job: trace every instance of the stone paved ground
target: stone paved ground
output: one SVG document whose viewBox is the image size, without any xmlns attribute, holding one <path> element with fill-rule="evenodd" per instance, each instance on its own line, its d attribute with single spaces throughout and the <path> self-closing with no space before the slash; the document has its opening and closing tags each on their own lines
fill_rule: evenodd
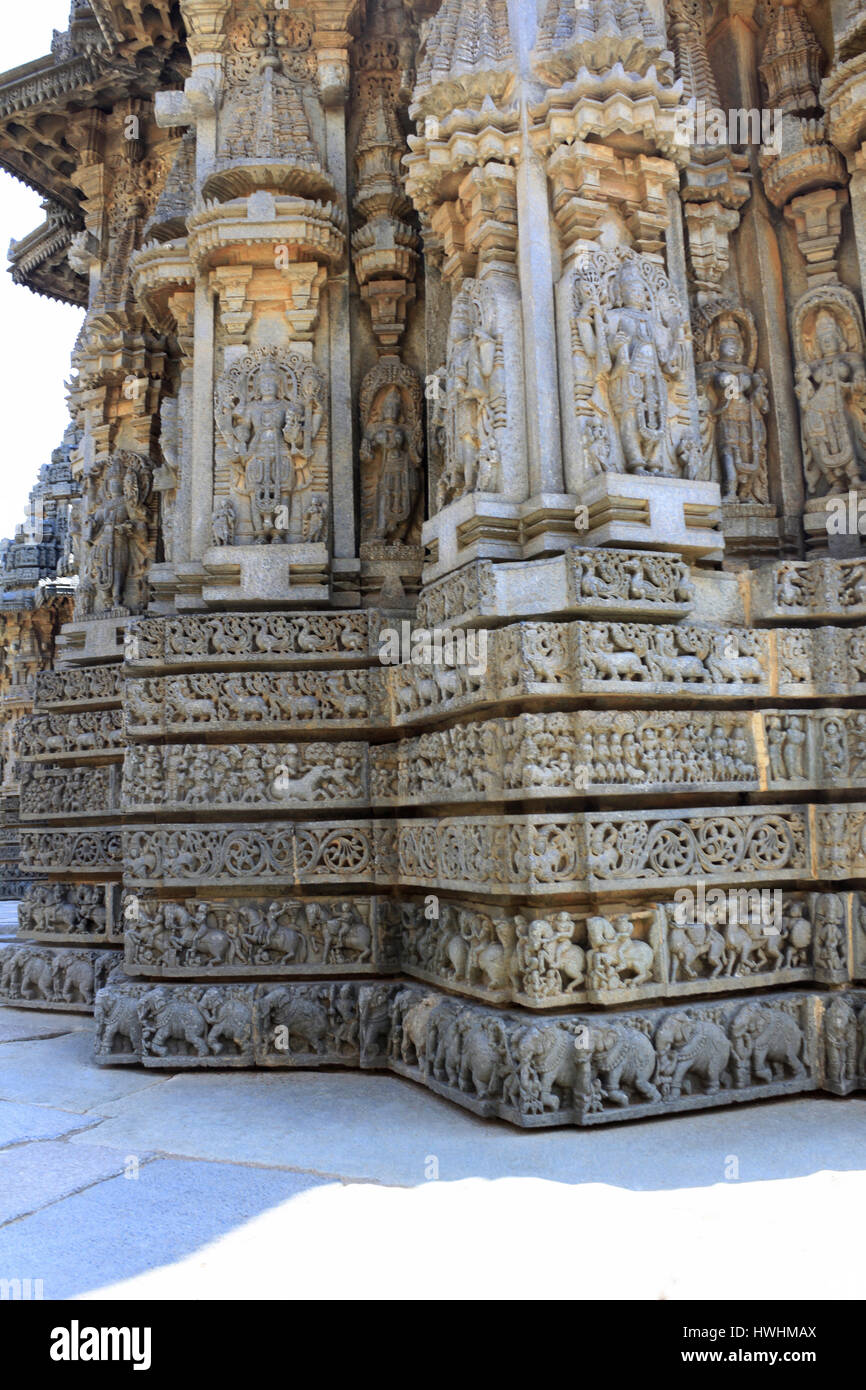
<svg viewBox="0 0 866 1390">
<path fill-rule="evenodd" d="M 761 1104 L 586 1132 L 519 1133 L 498 1122 L 483 1122 L 397 1078 L 341 1073 L 179 1073 L 97 1068 L 90 1062 L 91 1018 L 3 1008 L 0 1012 L 0 1277 L 42 1279 L 46 1298 L 105 1293 L 159 1298 L 332 1296 L 363 1297 L 861 1298 L 866 1290 L 862 1257 L 866 1220 L 866 1101 L 825 1098 Z"/>
</svg>

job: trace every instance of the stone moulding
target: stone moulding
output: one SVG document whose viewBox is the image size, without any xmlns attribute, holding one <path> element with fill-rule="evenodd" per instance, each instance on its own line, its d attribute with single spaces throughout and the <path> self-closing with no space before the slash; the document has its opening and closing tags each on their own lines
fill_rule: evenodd
<svg viewBox="0 0 866 1390">
<path fill-rule="evenodd" d="M 0 78 L 0 160 L 45 196 L 47 223 L 12 248 L 13 271 L 31 287 L 90 300 L 68 383 L 73 424 L 32 492 L 30 522 L 0 549 L 1 856 L 4 884 L 23 885 L 18 940 L 0 947 L 0 999 L 30 1007 L 97 1008 L 99 1061 L 153 1067 L 358 1067 L 405 1075 L 475 1111 L 526 1126 L 598 1123 L 823 1088 L 841 1094 L 866 1086 L 866 577 L 857 522 L 866 458 L 866 352 L 858 281 L 866 268 L 866 72 L 856 0 L 833 0 L 813 34 L 799 0 L 785 0 L 745 25 L 699 0 L 453 0 L 277 3 L 249 0 L 78 0 L 50 55 Z M 763 79 L 776 130 L 733 108 Z M 722 141 L 700 130 L 708 109 L 729 119 Z"/>
<path fill-rule="evenodd" d="M 120 885 L 115 883 L 37 883 L 31 885 L 23 895 L 19 907 L 18 939 L 40 941 L 44 944 L 62 943 L 77 945 L 109 943 L 123 944 L 123 924 L 120 912 Z"/>
<path fill-rule="evenodd" d="M 790 622 L 795 619 L 806 622 L 862 621 L 866 615 L 866 561 L 860 559 L 840 560 L 824 557 L 811 561 L 787 561 L 756 573 L 752 578 L 752 592 L 751 603 L 754 620 L 758 622 Z"/>
<path fill-rule="evenodd" d="M 567 612 L 580 617 L 607 616 L 669 621 L 687 616 L 693 605 L 694 591 L 688 566 L 682 559 L 660 553 L 641 551 L 586 549 L 575 547 L 549 559 L 498 563 L 480 559 L 425 587 L 417 611 L 414 626 L 497 626 L 514 621 L 516 615 L 545 617 Z"/>
<path fill-rule="evenodd" d="M 383 717 L 378 713 L 380 673 L 353 669 L 343 671 L 225 674 L 177 675 L 130 679 L 127 684 L 126 719 L 130 736 L 153 738 L 167 734 L 255 728 L 257 733 L 288 728 L 311 729 L 315 724 L 329 729 L 354 728 L 383 724 Z"/>
<path fill-rule="evenodd" d="M 72 766 L 23 760 L 20 765 L 20 816 L 23 821 L 68 819 L 70 808 L 87 817 L 160 811 L 293 810 L 316 804 L 328 810 L 487 801 L 541 801 L 599 794 L 622 796 L 645 790 L 666 793 L 713 790 L 723 793 L 866 785 L 866 713 L 834 708 L 796 712 L 780 708 L 758 712 L 658 710 L 529 714 L 458 725 L 394 743 L 370 746 L 367 741 L 282 743 L 212 744 L 187 742 L 177 745 L 132 744 L 119 763 Z"/>
<path fill-rule="evenodd" d="M 28 943 L 0 946 L 0 1003 L 17 1007 L 89 1013 L 93 1012 L 96 992 L 107 983 L 112 970 L 119 964 L 120 956 L 116 950 L 93 950 L 32 944 Z"/>
<path fill-rule="evenodd" d="M 369 806 L 369 751 L 366 743 L 292 743 L 246 744 L 242 751 L 231 745 L 206 746 L 187 743 L 164 748 L 153 745 L 134 745 L 127 751 L 124 769 L 123 806 L 126 813 L 144 813 L 156 811 L 263 809 L 269 810 L 318 807 L 330 811 Z"/>
<path fill-rule="evenodd" d="M 77 761 L 109 755 L 121 756 L 125 740 L 123 716 L 120 709 L 85 709 L 81 712 L 37 713 L 24 718 L 17 734 L 19 756 L 25 759 L 56 761 Z"/>
<path fill-rule="evenodd" d="M 531 903 L 518 909 L 465 899 L 439 899 L 436 917 L 430 915 L 429 900 L 360 896 L 271 899 L 160 899 L 128 895 L 125 902 L 126 942 L 124 965 L 127 975 L 180 979 L 400 973 L 494 1004 L 514 1004 L 538 1011 L 587 1005 L 620 1006 L 643 1000 L 729 993 L 738 990 L 820 982 L 838 985 L 865 978 L 866 962 L 861 942 L 864 907 L 862 894 L 753 890 L 710 890 L 713 925 L 693 920 L 675 900 L 630 905 L 604 903 L 569 911 Z"/>
<path fill-rule="evenodd" d="M 122 860 L 127 887 L 191 887 L 199 884 L 294 886 L 335 883 L 427 887 L 447 883 L 452 891 L 514 896 L 659 890 L 698 883 L 756 885 L 814 879 L 836 864 L 847 876 L 858 874 L 866 856 L 866 810 L 829 811 L 821 806 L 752 807 L 524 815 L 447 817 L 439 820 L 293 821 L 182 826 L 134 825 L 120 831 L 22 831 L 22 861 L 28 868 L 52 873 L 114 867 Z"/>
<path fill-rule="evenodd" d="M 622 797 L 644 791 L 665 794 L 711 789 L 723 793 L 864 785 L 866 781 L 866 713 L 846 709 L 735 711 L 657 709 L 534 713 L 459 725 L 371 748 L 371 801 L 375 807 L 485 801 L 530 801 L 600 794 Z"/>
<path fill-rule="evenodd" d="M 351 1067 L 396 1072 L 483 1116 L 504 1118 L 527 1129 L 566 1124 L 584 1126 L 826 1089 L 838 1094 L 863 1088 L 864 991 L 848 990 L 832 995 L 791 992 L 600 1014 L 561 1014 L 540 1018 L 496 1010 L 418 985 L 311 982 L 300 984 L 119 984 L 97 996 L 96 1060 L 103 1065 L 142 1064 L 146 1067 Z"/>
<path fill-rule="evenodd" d="M 322 664 L 364 662 L 376 653 L 377 616 L 373 611 L 349 613 L 307 613 L 296 615 L 277 612 L 224 614 L 142 619 L 130 625 L 126 635 L 125 662 L 129 670 L 189 666 L 196 670 L 235 666 L 241 657 L 245 666 L 294 665 L 313 667 Z"/>
<path fill-rule="evenodd" d="M 78 819 L 99 818 L 121 814 L 121 767 L 117 764 L 94 767 L 77 766 L 67 767 L 23 762 L 20 766 L 20 787 L 19 814 L 22 822 L 49 820 L 68 821 L 71 813 Z"/>
<path fill-rule="evenodd" d="M 654 891 L 688 885 L 701 879 L 705 884 L 791 882 L 808 876 L 812 870 L 810 823 L 806 807 L 721 808 L 519 816 L 446 818 L 439 821 L 397 821 L 394 827 L 400 884 L 432 888 L 444 882 L 455 892 L 561 895 L 584 892 Z"/>
<path fill-rule="evenodd" d="M 127 896 L 124 911 L 126 922 L 124 968 L 127 974 L 179 979 L 204 974 L 208 977 L 289 976 L 308 974 L 338 975 L 392 973 L 397 964 L 395 926 L 399 916 L 396 904 L 389 899 L 349 894 L 341 897 L 289 899 L 160 900 Z"/>
<path fill-rule="evenodd" d="M 228 674 L 218 671 L 128 679 L 126 689 L 127 733 L 138 739 L 197 730 L 217 732 L 256 726 L 257 731 L 314 728 L 317 721 L 329 728 L 409 728 L 456 713 L 483 712 L 489 705 L 518 699 L 528 706 L 552 696 L 562 699 L 622 694 L 650 702 L 677 696 L 704 701 L 846 696 L 866 693 L 866 630 L 861 628 L 769 629 L 601 622 L 518 623 L 489 632 L 484 665 L 406 664 L 392 667 Z M 48 747 L 32 756 L 55 756 Z"/>
<path fill-rule="evenodd" d="M 59 874 L 65 876 L 71 872 L 85 874 L 118 874 L 122 867 L 120 830 L 112 827 L 80 831 L 67 829 L 45 830 L 28 828 L 21 830 L 21 857 L 23 865 L 34 872 L 52 875 Z"/>
<path fill-rule="evenodd" d="M 128 887 L 188 887 L 198 884 L 223 884 L 228 886 L 289 887 L 308 884 L 374 883 L 376 867 L 388 861 L 387 842 L 388 824 L 374 821 L 335 823 L 281 821 L 250 827 L 240 824 L 176 827 L 154 825 L 130 827 L 123 830 L 124 881 Z"/>
<path fill-rule="evenodd" d="M 120 707 L 122 696 L 122 674 L 120 666 L 94 666 L 42 672 L 37 674 L 34 699 L 40 710 L 55 709 L 77 709 L 89 707 L 107 708 L 114 706 Z"/>
</svg>

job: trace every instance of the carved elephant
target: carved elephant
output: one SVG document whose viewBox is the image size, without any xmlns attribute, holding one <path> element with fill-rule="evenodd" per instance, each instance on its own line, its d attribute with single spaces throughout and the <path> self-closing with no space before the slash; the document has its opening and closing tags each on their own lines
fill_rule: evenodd
<svg viewBox="0 0 866 1390">
<path fill-rule="evenodd" d="M 804 1076 L 806 1069 L 801 1059 L 805 1039 L 802 1031 L 795 1019 L 781 1009 L 749 1003 L 743 1006 L 737 1013 L 730 1026 L 730 1037 L 737 1066 L 737 1084 L 741 1087 L 751 1084 L 752 1076 L 766 1083 L 783 1079 L 786 1069 L 793 1078 Z"/>
<path fill-rule="evenodd" d="M 0 959 L 0 992 L 12 996 L 17 995 L 19 986 L 20 973 L 30 952 L 30 948 L 14 948 L 3 953 Z"/>
<path fill-rule="evenodd" d="M 575 1036 L 566 1029 L 555 1025 L 532 1024 L 522 1030 L 511 1042 L 515 1066 L 506 1081 L 504 1098 L 522 1113 L 541 1113 L 560 1110 L 563 1095 L 575 1109 L 583 1109 L 586 1084 L 586 1058 L 582 1054 Z"/>
<path fill-rule="evenodd" d="M 658 1059 L 652 1042 L 641 1030 L 623 1025 L 607 1025 L 592 1030 L 591 1048 L 595 1067 L 609 1099 L 622 1107 L 630 1103 L 628 1089 L 636 1091 L 648 1101 L 657 1101 L 662 1098 L 652 1080 Z"/>
<path fill-rule="evenodd" d="M 466 1030 L 463 1039 L 458 1077 L 458 1086 L 461 1091 L 468 1091 L 470 1082 L 475 1095 L 482 1099 L 489 1099 L 500 1090 L 508 1059 L 507 1043 L 504 1028 L 500 1020 L 482 1015 L 474 1020 Z"/>
<path fill-rule="evenodd" d="M 730 1058 L 731 1045 L 723 1030 L 711 1020 L 690 1017 L 684 1014 L 672 1014 L 664 1018 L 655 1034 L 655 1045 L 658 1058 L 656 1079 L 666 1099 L 680 1097 L 689 1077 L 693 1075 L 701 1080 L 704 1094 L 715 1094 L 723 1084 L 730 1084 L 725 1072 Z"/>
<path fill-rule="evenodd" d="M 175 1043 L 192 1048 L 198 1057 L 208 1055 L 207 1035 L 207 1022 L 200 1008 L 192 999 L 159 986 L 144 995 L 140 1002 L 140 1014 L 144 1024 L 152 1028 L 148 1051 L 154 1056 L 165 1056 L 171 1051 L 170 1044 Z M 184 1055 L 176 1052 L 171 1055 Z"/>
<path fill-rule="evenodd" d="M 428 1073 L 451 1086 L 458 1086 L 463 1040 L 467 1024 L 471 1021 L 472 1012 L 464 1006 L 450 1001 L 441 1002 L 431 1017 L 428 1030 L 426 1059 Z"/>
<path fill-rule="evenodd" d="M 362 1059 L 367 1063 L 387 1056 L 391 1030 L 390 989 L 386 987 L 373 987 L 362 991 L 360 999 L 360 1027 Z"/>
<path fill-rule="evenodd" d="M 263 1032 L 267 1034 L 277 1029 L 286 1029 L 286 1048 L 278 1048 L 290 1055 L 295 1052 L 320 1055 L 327 1051 L 329 1027 L 329 1016 L 326 1007 L 316 997 L 277 987 L 260 1001 L 260 1014 Z"/>
<path fill-rule="evenodd" d="M 53 981 L 54 988 L 58 996 L 67 1003 L 79 1002 L 88 1003 L 92 1002 L 94 991 L 94 976 L 93 965 L 90 957 L 64 952 L 55 962 Z"/>
<path fill-rule="evenodd" d="M 401 1060 L 408 1065 L 412 1065 L 414 1056 L 414 1064 L 423 1070 L 425 1066 L 428 1027 L 431 1013 L 439 1001 L 437 995 L 428 995 L 410 1005 L 403 1017 L 400 1053 Z"/>
<path fill-rule="evenodd" d="M 54 997 L 54 964 L 50 956 L 38 955 L 30 952 L 24 960 L 19 983 L 19 994 L 22 999 L 41 999 L 50 1002 Z"/>
<path fill-rule="evenodd" d="M 250 1004 L 239 998 L 216 989 L 206 991 L 201 1000 L 201 1010 L 210 1024 L 207 1040 L 210 1051 L 217 1055 L 224 1051 L 224 1043 L 234 1044 L 237 1053 L 244 1053 L 250 1045 L 252 1033 L 252 1018 Z"/>
<path fill-rule="evenodd" d="M 111 995 L 102 995 L 98 998 L 96 1011 L 97 1031 L 97 1053 L 103 1055 L 110 1055 L 116 1051 L 140 1056 L 142 1043 L 140 1018 L 138 1008 L 139 1001 L 137 996 L 118 993 Z M 127 1046 L 115 1049 L 117 1039 L 126 1040 Z"/>
</svg>

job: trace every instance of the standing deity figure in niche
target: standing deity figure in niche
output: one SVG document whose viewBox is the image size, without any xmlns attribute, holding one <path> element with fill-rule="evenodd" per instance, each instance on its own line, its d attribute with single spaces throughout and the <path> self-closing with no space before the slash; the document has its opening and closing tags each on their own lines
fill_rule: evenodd
<svg viewBox="0 0 866 1390">
<path fill-rule="evenodd" d="M 671 394 L 683 371 L 685 343 L 683 313 L 665 273 L 630 250 L 619 248 L 616 252 L 603 249 L 590 253 L 578 270 L 575 282 L 575 312 L 573 342 L 577 373 L 576 394 L 584 416 L 589 397 L 595 392 L 595 408 L 610 418 L 620 458 L 610 457 L 609 470 L 646 475 L 673 476 L 686 467 L 671 437 Z"/>
<path fill-rule="evenodd" d="M 313 364 L 297 354 L 276 349 L 259 349 L 223 375 L 215 391 L 216 422 L 232 454 L 236 477 L 235 492 L 248 500 L 250 537 L 255 544 L 283 543 L 303 538 L 303 502 L 312 489 L 314 448 L 325 414 L 323 381 Z"/>
<path fill-rule="evenodd" d="M 367 422 L 359 457 L 363 468 L 363 540 L 396 544 L 407 543 L 416 520 L 422 480 L 421 466 L 423 456 L 420 427 L 420 401 L 409 420 L 401 391 L 396 384 L 386 388 L 378 409 L 374 405 L 371 419 Z"/>
<path fill-rule="evenodd" d="M 444 442 L 445 461 L 438 488 L 438 503 L 441 507 L 465 494 L 473 492 L 497 492 L 501 486 L 501 456 L 498 434 L 507 422 L 503 345 L 497 326 L 495 305 L 490 288 L 480 281 L 466 280 L 454 302 L 449 330 L 447 356 L 444 377 L 437 395 L 437 420 Z"/>
<path fill-rule="evenodd" d="M 823 290 L 808 291 L 795 310 L 796 392 L 800 403 L 805 474 L 809 494 L 815 497 L 860 486 L 866 461 L 866 370 L 861 313 L 850 292 L 836 285 Z"/>
<path fill-rule="evenodd" d="M 149 546 L 148 533 L 147 502 L 151 489 L 151 474 L 148 462 L 136 454 L 121 452 L 89 470 L 85 477 L 84 516 L 81 535 L 83 552 L 82 587 L 88 608 L 98 613 L 114 608 L 137 607 Z"/>
<path fill-rule="evenodd" d="M 756 333 L 754 323 L 747 311 L 730 309 L 720 312 L 710 324 L 703 345 L 704 360 L 698 368 L 699 383 L 703 388 L 706 409 L 703 415 L 703 447 L 708 464 L 717 461 L 721 479 L 723 500 L 728 502 L 768 504 L 766 429 L 763 418 L 769 407 L 766 376 L 756 368 Z"/>
</svg>

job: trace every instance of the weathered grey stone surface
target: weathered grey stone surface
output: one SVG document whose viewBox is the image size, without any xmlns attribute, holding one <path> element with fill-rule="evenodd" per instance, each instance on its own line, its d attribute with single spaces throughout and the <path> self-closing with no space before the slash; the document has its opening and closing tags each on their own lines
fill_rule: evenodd
<svg viewBox="0 0 866 1390">
<path fill-rule="evenodd" d="M 866 94 L 860 23 L 840 6 L 793 1 L 727 14 L 700 0 L 615 4 L 313 0 L 292 8 L 259 0 L 186 0 L 144 8 L 104 1 L 98 27 L 78 14 L 30 85 L 13 72 L 0 105 L 0 155 L 48 200 L 48 225 L 11 251 L 16 278 L 86 308 L 69 395 L 74 424 L 33 495 L 43 520 L 41 539 L 22 530 L 2 555 L 4 763 L 0 795 L 0 871 L 21 898 L 18 938 L 0 945 L 0 998 L 34 1010 L 97 1011 L 97 1060 L 157 1068 L 390 1068 L 471 1109 L 521 1125 L 590 1124 L 821 1088 L 845 1094 L 862 1085 L 866 843 L 866 524 L 866 340 L 860 296 L 866 257 Z M 724 119 L 721 136 L 688 128 L 708 108 Z"/>
</svg>

